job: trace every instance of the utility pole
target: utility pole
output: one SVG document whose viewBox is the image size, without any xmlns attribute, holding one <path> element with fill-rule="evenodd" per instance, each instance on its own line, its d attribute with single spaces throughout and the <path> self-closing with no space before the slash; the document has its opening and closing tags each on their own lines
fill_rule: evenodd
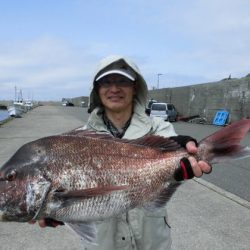
<svg viewBox="0 0 250 250">
<path fill-rule="evenodd" d="M 157 89 L 159 89 L 159 86 L 160 76 L 164 74 L 158 73 L 157 76 Z"/>
</svg>

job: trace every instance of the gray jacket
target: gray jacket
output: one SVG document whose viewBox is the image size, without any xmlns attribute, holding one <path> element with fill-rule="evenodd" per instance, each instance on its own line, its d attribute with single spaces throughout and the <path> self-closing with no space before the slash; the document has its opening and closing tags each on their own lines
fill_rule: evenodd
<svg viewBox="0 0 250 250">
<path fill-rule="evenodd" d="M 167 223 L 167 212 L 165 207 L 152 212 L 150 212 L 142 208 L 135 208 L 125 214 L 102 221 L 96 223 L 97 229 L 97 246 L 93 245 L 85 245 L 85 249 L 92 250 L 96 249 L 111 250 L 163 250 L 170 249 L 171 244 L 170 229 Z M 176 135 L 173 126 L 169 123 L 156 118 L 152 119 L 145 114 L 145 108 L 147 97 L 147 86 L 137 67 L 127 59 L 115 56 L 105 59 L 103 64 L 98 69 L 94 79 L 98 76 L 103 68 L 110 67 L 115 63 L 120 62 L 124 63 L 135 71 L 137 75 L 137 94 L 134 101 L 134 111 L 131 122 L 123 137 L 123 138 L 132 139 L 138 138 L 148 134 L 154 134 L 168 137 Z M 100 105 L 97 94 L 92 91 L 91 94 L 90 103 L 94 109 L 90 116 L 86 127 L 97 131 L 108 132 L 100 113 Z"/>
</svg>

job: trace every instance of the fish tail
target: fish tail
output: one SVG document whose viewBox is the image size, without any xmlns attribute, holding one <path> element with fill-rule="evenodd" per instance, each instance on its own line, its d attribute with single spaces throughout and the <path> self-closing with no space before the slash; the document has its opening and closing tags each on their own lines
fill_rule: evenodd
<svg viewBox="0 0 250 250">
<path fill-rule="evenodd" d="M 248 132 L 250 128 L 250 119 L 242 119 L 244 120 L 237 121 L 226 127 L 225 127 L 211 135 L 202 140 L 199 144 L 198 151 L 198 155 L 201 159 L 206 161 L 210 163 L 216 163 L 229 160 L 241 158 L 250 157 L 250 148 L 240 145 L 241 140 L 245 137 Z"/>
</svg>

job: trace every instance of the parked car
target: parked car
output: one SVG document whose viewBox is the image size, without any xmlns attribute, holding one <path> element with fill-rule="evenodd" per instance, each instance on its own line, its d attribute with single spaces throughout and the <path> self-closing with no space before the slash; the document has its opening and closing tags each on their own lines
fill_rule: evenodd
<svg viewBox="0 0 250 250">
<path fill-rule="evenodd" d="M 157 101 L 152 98 L 148 101 L 145 111 L 147 115 L 150 115 L 151 107 L 153 103 L 157 103 Z"/>
<path fill-rule="evenodd" d="M 177 114 L 178 116 L 176 109 L 173 104 L 169 103 L 153 103 L 151 107 L 150 116 L 153 117 L 160 117 L 166 121 L 176 121 L 177 119 Z"/>
<path fill-rule="evenodd" d="M 74 106 L 74 104 L 73 103 L 68 101 L 69 100 L 65 100 L 62 102 L 62 106 Z"/>
</svg>

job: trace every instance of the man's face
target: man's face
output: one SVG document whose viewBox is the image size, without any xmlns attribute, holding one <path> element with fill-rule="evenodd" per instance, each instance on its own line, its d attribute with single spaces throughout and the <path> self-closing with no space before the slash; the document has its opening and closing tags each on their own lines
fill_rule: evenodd
<svg viewBox="0 0 250 250">
<path fill-rule="evenodd" d="M 130 80 L 124 76 L 117 74 L 113 74 L 104 77 L 98 81 L 98 91 L 100 99 L 105 108 L 111 111 L 116 112 L 124 111 L 128 110 L 132 110 L 133 101 L 133 97 L 135 92 L 135 83 Z"/>
</svg>

